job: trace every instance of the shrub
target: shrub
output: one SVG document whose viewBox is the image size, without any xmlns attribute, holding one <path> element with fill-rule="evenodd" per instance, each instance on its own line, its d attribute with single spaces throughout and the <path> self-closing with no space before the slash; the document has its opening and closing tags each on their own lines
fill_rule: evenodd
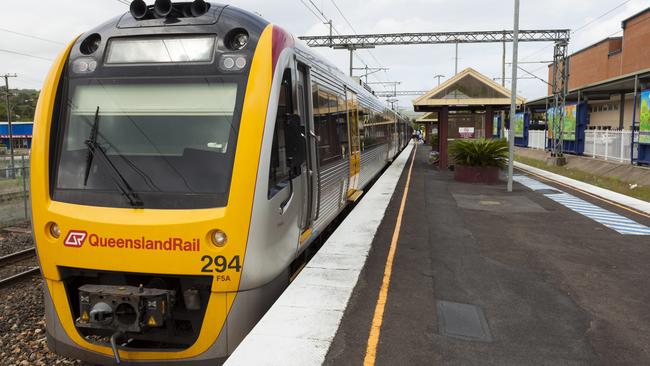
<svg viewBox="0 0 650 366">
<path fill-rule="evenodd" d="M 503 168 L 507 165 L 508 155 L 508 142 L 504 139 L 493 140 L 489 139 L 479 139 L 475 140 L 457 140 L 452 143 L 449 150 L 452 158 L 457 164 L 465 166 L 488 167 L 496 167 Z"/>
</svg>

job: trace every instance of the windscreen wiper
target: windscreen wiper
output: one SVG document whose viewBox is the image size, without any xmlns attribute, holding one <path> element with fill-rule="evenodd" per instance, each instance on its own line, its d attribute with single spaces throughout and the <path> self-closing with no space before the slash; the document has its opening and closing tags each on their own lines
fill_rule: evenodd
<svg viewBox="0 0 650 366">
<path fill-rule="evenodd" d="M 111 179 L 115 184 L 124 197 L 125 196 L 132 207 L 143 207 L 143 202 L 127 181 L 125 177 L 121 174 L 119 170 L 112 162 L 105 151 L 97 141 L 99 118 L 99 107 L 97 107 L 95 117 L 89 138 L 85 143 L 87 145 L 89 154 L 86 167 L 84 186 L 86 183 L 88 178 L 91 165 L 94 157 L 98 157 L 111 172 Z"/>
</svg>

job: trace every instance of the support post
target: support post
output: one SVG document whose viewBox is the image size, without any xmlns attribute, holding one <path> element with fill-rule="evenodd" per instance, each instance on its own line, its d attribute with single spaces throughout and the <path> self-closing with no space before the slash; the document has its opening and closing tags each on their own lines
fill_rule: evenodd
<svg viewBox="0 0 650 366">
<path fill-rule="evenodd" d="M 13 142 L 13 132 L 12 123 L 11 108 L 9 100 L 10 91 L 9 86 L 9 78 L 18 76 L 15 74 L 5 74 L 3 76 L 5 80 L 5 96 L 6 108 L 8 127 L 9 140 L 11 161 L 11 179 L 15 178 L 15 158 Z"/>
<path fill-rule="evenodd" d="M 457 75 L 458 73 L 458 43 L 455 43 L 455 71 L 454 75 Z"/>
<path fill-rule="evenodd" d="M 439 128 L 438 132 L 439 146 L 439 152 L 440 156 L 439 161 L 439 167 L 441 171 L 445 171 L 449 168 L 448 159 L 448 131 L 449 125 L 448 120 L 448 116 L 449 106 L 444 106 L 438 111 Z"/>
<path fill-rule="evenodd" d="M 353 75 L 353 66 L 354 48 L 350 47 L 349 50 L 350 55 L 349 64 L 350 68 L 349 69 L 349 76 L 352 77 Z"/>
<path fill-rule="evenodd" d="M 518 59 L 518 46 L 519 24 L 519 0 L 515 0 L 514 3 L 513 53 L 512 70 L 511 106 L 510 109 L 510 126 L 508 134 L 509 138 L 509 152 L 508 175 L 507 191 L 512 193 L 513 189 L 514 159 L 514 151 L 515 129 L 514 127 L 516 115 L 517 91 L 517 73 L 518 69 L 517 65 Z"/>
<path fill-rule="evenodd" d="M 485 136 L 488 140 L 489 139 L 493 138 L 493 130 L 494 126 L 493 119 L 493 115 L 494 115 L 492 106 L 487 106 L 486 108 L 485 119 L 486 119 L 484 124 L 485 126 Z"/>
<path fill-rule="evenodd" d="M 619 129 L 622 131 L 625 127 L 624 122 L 626 102 L 625 99 L 625 93 L 621 92 L 620 96 L 620 100 L 619 111 L 620 112 L 619 119 Z"/>
</svg>

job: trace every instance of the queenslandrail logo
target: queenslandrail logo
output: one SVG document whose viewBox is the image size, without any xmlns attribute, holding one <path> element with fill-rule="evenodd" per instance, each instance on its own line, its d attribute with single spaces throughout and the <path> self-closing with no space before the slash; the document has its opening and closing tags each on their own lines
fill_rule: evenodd
<svg viewBox="0 0 650 366">
<path fill-rule="evenodd" d="M 195 238 L 188 241 L 178 237 L 170 237 L 164 240 L 158 240 L 150 239 L 144 236 L 135 238 L 125 238 L 105 237 L 93 233 L 89 234 L 85 231 L 77 230 L 70 230 L 64 242 L 64 246 L 75 247 L 81 247 L 87 241 L 93 247 L 157 251 L 175 251 L 196 252 L 200 251 L 200 238 Z"/>
<path fill-rule="evenodd" d="M 144 236 L 137 238 L 125 238 L 105 237 L 95 234 L 88 235 L 88 241 L 91 246 L 96 247 L 140 250 L 163 251 L 177 251 L 196 252 L 200 251 L 200 239 L 195 238 L 188 241 L 178 237 L 170 237 L 164 240 L 155 240 L 147 238 Z"/>
<path fill-rule="evenodd" d="M 84 243 L 87 236 L 87 232 L 86 231 L 74 230 L 70 230 L 64 241 L 64 245 L 66 246 L 73 247 L 81 247 Z"/>
</svg>

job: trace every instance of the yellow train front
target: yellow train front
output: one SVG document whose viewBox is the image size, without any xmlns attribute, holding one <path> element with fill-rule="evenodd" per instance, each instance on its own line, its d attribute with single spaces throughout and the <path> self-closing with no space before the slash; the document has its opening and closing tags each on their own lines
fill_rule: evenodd
<svg viewBox="0 0 650 366">
<path fill-rule="evenodd" d="M 31 172 L 33 230 L 46 287 L 45 298 L 48 343 L 53 352 L 95 364 L 147 365 L 152 364 L 213 365 L 231 352 L 288 284 L 291 264 L 406 144 L 407 121 L 384 108 L 372 94 L 294 42 L 294 37 L 257 16 L 233 7 L 196 1 L 180 3 L 159 0 L 152 6 L 138 0 L 132 2 L 130 12 L 80 36 L 56 59 L 40 97 L 35 126 Z"/>
</svg>

